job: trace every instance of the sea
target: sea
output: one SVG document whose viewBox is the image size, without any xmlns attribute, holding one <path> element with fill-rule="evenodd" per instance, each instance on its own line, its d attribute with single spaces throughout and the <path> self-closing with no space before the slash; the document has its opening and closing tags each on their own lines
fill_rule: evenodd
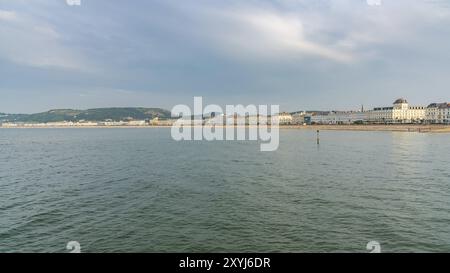
<svg viewBox="0 0 450 273">
<path fill-rule="evenodd" d="M 316 140 L 316 130 L 281 129 L 279 150 L 272 152 L 261 152 L 258 141 L 173 141 L 169 128 L 47 128 L 43 129 L 0 129 L 0 252 L 39 252 L 66 253 L 68 242 L 78 242 L 82 252 L 176 252 L 221 252 L 365 253 L 369 242 L 378 242 L 382 252 L 450 252 L 450 135 L 406 132 L 320 131 L 320 145 Z"/>
</svg>

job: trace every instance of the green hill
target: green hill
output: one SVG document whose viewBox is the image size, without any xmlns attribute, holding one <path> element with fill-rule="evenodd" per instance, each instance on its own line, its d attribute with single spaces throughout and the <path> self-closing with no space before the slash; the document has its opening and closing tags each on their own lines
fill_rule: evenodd
<svg viewBox="0 0 450 273">
<path fill-rule="evenodd" d="M 98 108 L 85 110 L 63 109 L 57 109 L 46 112 L 33 114 L 0 114 L 0 121 L 40 123 L 64 121 L 74 121 L 74 122 L 82 120 L 89 121 L 101 121 L 110 120 L 114 121 L 133 120 L 139 120 L 152 119 L 156 117 L 163 118 L 170 118 L 170 111 L 158 108 L 131 108 Z"/>
</svg>

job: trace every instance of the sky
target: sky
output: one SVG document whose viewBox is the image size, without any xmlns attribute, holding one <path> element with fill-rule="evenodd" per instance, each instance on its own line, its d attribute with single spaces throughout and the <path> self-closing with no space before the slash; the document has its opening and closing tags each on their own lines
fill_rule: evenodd
<svg viewBox="0 0 450 273">
<path fill-rule="evenodd" d="M 183 0 L 81 0 L 81 5 L 68 5 L 66 0 L 0 0 L 0 113 L 31 113 L 63 108 L 85 109 L 99 107 L 123 107 L 130 106 L 171 108 L 177 104 L 193 105 L 193 96 L 202 96 L 205 104 L 267 104 L 279 104 L 282 111 L 313 110 L 352 110 L 391 105 L 396 98 L 405 97 L 411 104 L 426 105 L 432 102 L 450 101 L 450 0 L 381 0 L 381 5 L 376 5 L 379 0 Z"/>
</svg>

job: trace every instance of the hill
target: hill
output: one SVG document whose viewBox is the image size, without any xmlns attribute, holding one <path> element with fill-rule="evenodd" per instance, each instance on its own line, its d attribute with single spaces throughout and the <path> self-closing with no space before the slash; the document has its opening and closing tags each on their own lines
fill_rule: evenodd
<svg viewBox="0 0 450 273">
<path fill-rule="evenodd" d="M 131 107 L 127 108 L 98 108 L 85 110 L 63 109 L 57 109 L 35 114 L 0 114 L 0 121 L 7 122 L 20 122 L 41 123 L 65 121 L 71 121 L 76 122 L 81 120 L 92 121 L 101 121 L 110 120 L 114 121 L 129 120 L 139 120 L 152 119 L 156 117 L 163 118 L 170 118 L 170 111 L 159 108 L 136 108 Z"/>
</svg>

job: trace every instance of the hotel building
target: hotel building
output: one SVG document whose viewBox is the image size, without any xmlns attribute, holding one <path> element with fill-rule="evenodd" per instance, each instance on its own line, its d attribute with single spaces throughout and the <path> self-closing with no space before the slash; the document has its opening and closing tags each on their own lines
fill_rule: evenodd
<svg viewBox="0 0 450 273">
<path fill-rule="evenodd" d="M 431 103 L 426 109 L 426 115 L 425 119 L 427 123 L 436 124 L 450 124 L 450 103 Z"/>
<path fill-rule="evenodd" d="M 367 112 L 367 121 L 370 123 L 396 124 L 407 123 L 421 123 L 425 120 L 426 116 L 426 108 L 422 106 L 410 106 L 406 99 L 399 99 L 394 102 L 393 107 L 379 107 Z"/>
</svg>

